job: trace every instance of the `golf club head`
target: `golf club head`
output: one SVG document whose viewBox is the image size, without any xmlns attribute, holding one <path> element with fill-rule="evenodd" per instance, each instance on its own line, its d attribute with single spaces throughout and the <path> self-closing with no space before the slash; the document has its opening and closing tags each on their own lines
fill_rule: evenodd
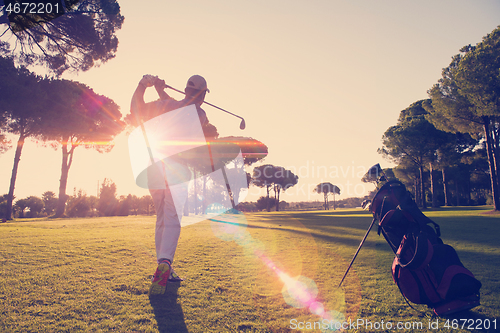
<svg viewBox="0 0 500 333">
<path fill-rule="evenodd" d="M 361 179 L 362 182 L 373 182 L 378 183 L 379 181 L 383 181 L 387 180 L 385 179 L 383 171 L 379 164 L 377 162 L 377 164 L 371 167 L 367 172 Z"/>
<path fill-rule="evenodd" d="M 243 130 L 244 130 L 246 126 L 245 121 L 243 118 L 240 124 L 240 129 Z"/>
<path fill-rule="evenodd" d="M 364 200 L 361 204 L 362 209 L 364 210 L 369 209 L 371 208 L 371 204 L 372 200 L 371 200 L 367 199 L 369 200 Z"/>
</svg>

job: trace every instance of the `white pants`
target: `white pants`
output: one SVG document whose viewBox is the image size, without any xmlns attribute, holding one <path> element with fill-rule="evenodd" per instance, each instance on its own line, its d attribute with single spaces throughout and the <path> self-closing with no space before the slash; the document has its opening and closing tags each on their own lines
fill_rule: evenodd
<svg viewBox="0 0 500 333">
<path fill-rule="evenodd" d="M 183 217 L 177 215 L 176 208 L 173 201 L 170 190 L 168 188 L 165 190 L 156 190 L 150 189 L 150 191 L 154 204 L 156 212 L 156 219 L 155 240 L 156 252 L 158 263 L 162 259 L 167 259 L 173 262 L 174 257 L 181 229 L 181 218 Z"/>
</svg>

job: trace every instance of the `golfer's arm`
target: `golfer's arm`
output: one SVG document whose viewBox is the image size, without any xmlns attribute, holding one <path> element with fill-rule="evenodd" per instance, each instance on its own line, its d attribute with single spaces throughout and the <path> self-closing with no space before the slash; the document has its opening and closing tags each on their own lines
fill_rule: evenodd
<svg viewBox="0 0 500 333">
<path fill-rule="evenodd" d="M 134 93 L 132 97 L 131 104 L 131 113 L 134 117 L 137 122 L 144 121 L 149 119 L 150 105 L 152 103 L 145 103 L 144 99 L 144 95 L 146 88 L 144 85 L 139 84 Z"/>
<path fill-rule="evenodd" d="M 165 87 L 162 87 L 155 85 L 155 88 L 159 96 L 160 100 L 165 100 L 170 98 L 170 96 L 164 91 Z"/>
</svg>

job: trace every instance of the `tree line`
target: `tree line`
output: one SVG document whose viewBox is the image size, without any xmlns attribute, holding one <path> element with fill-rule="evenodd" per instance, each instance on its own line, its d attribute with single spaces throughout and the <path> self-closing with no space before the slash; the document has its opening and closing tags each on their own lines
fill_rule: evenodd
<svg viewBox="0 0 500 333">
<path fill-rule="evenodd" d="M 266 189 L 266 196 L 261 196 L 255 204 L 249 204 L 241 205 L 242 209 L 248 211 L 265 210 L 270 211 L 273 206 L 276 211 L 280 211 L 280 205 L 285 205 L 290 206 L 285 202 L 280 200 L 280 193 L 285 192 L 298 183 L 299 177 L 290 170 L 288 170 L 280 166 L 275 166 L 271 164 L 264 164 L 253 169 L 253 173 L 249 183 L 251 185 Z M 329 195 L 333 194 L 333 207 L 335 210 L 335 194 L 340 194 L 340 190 L 339 187 L 328 182 L 324 182 L 316 185 L 313 192 L 324 195 L 324 200 L 323 208 L 328 211 L 329 207 Z M 270 196 L 272 190 L 274 194 L 274 197 Z"/>
<path fill-rule="evenodd" d="M 65 216 L 72 217 L 122 216 L 133 215 L 151 215 L 155 213 L 153 202 L 150 195 L 145 195 L 141 197 L 130 194 L 126 196 L 123 195 L 118 197 L 116 192 L 117 188 L 115 183 L 110 180 L 105 179 L 100 188 L 98 196 L 88 195 L 83 191 L 74 189 L 73 195 L 68 196 L 65 211 Z M 12 208 L 14 217 L 19 218 L 26 218 L 49 217 L 54 215 L 56 211 L 58 203 L 58 199 L 55 193 L 51 191 L 47 191 L 42 194 L 42 197 L 32 196 L 16 200 Z M 7 194 L 0 196 L 0 214 L 4 216 L 7 206 Z"/>
<path fill-rule="evenodd" d="M 460 49 L 460 53 L 452 57 L 450 65 L 443 69 L 441 78 L 428 92 L 429 98 L 417 101 L 401 111 L 397 124 L 388 128 L 382 138 L 383 146 L 377 151 L 397 164 L 391 174 L 400 179 L 413 190 L 417 203 L 425 209 L 429 204 L 433 207 L 444 205 L 469 205 L 492 204 L 495 211 L 500 209 L 499 193 L 500 131 L 500 25 L 475 46 L 467 45 Z"/>
</svg>

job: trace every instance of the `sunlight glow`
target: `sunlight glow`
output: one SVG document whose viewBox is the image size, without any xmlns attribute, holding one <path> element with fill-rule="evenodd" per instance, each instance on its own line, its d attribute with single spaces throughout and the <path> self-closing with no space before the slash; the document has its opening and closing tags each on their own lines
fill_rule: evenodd
<svg viewBox="0 0 500 333">
<path fill-rule="evenodd" d="M 265 254 L 265 248 L 261 241 L 253 239 L 247 230 L 247 222 L 242 212 L 237 211 L 230 214 L 226 213 L 210 219 L 212 230 L 216 236 L 225 241 L 235 241 L 246 250 L 246 253 L 250 253 L 260 259 L 267 268 L 283 283 L 282 294 L 284 301 L 290 306 L 297 308 L 306 308 L 313 314 L 318 316 L 333 323 L 330 327 L 331 330 L 335 330 L 335 323 L 344 321 L 345 317 L 343 313 L 335 310 L 327 311 L 324 305 L 318 298 L 319 291 L 315 282 L 311 279 L 301 275 L 293 277 L 284 270 L 277 267 L 282 266 Z"/>
</svg>

